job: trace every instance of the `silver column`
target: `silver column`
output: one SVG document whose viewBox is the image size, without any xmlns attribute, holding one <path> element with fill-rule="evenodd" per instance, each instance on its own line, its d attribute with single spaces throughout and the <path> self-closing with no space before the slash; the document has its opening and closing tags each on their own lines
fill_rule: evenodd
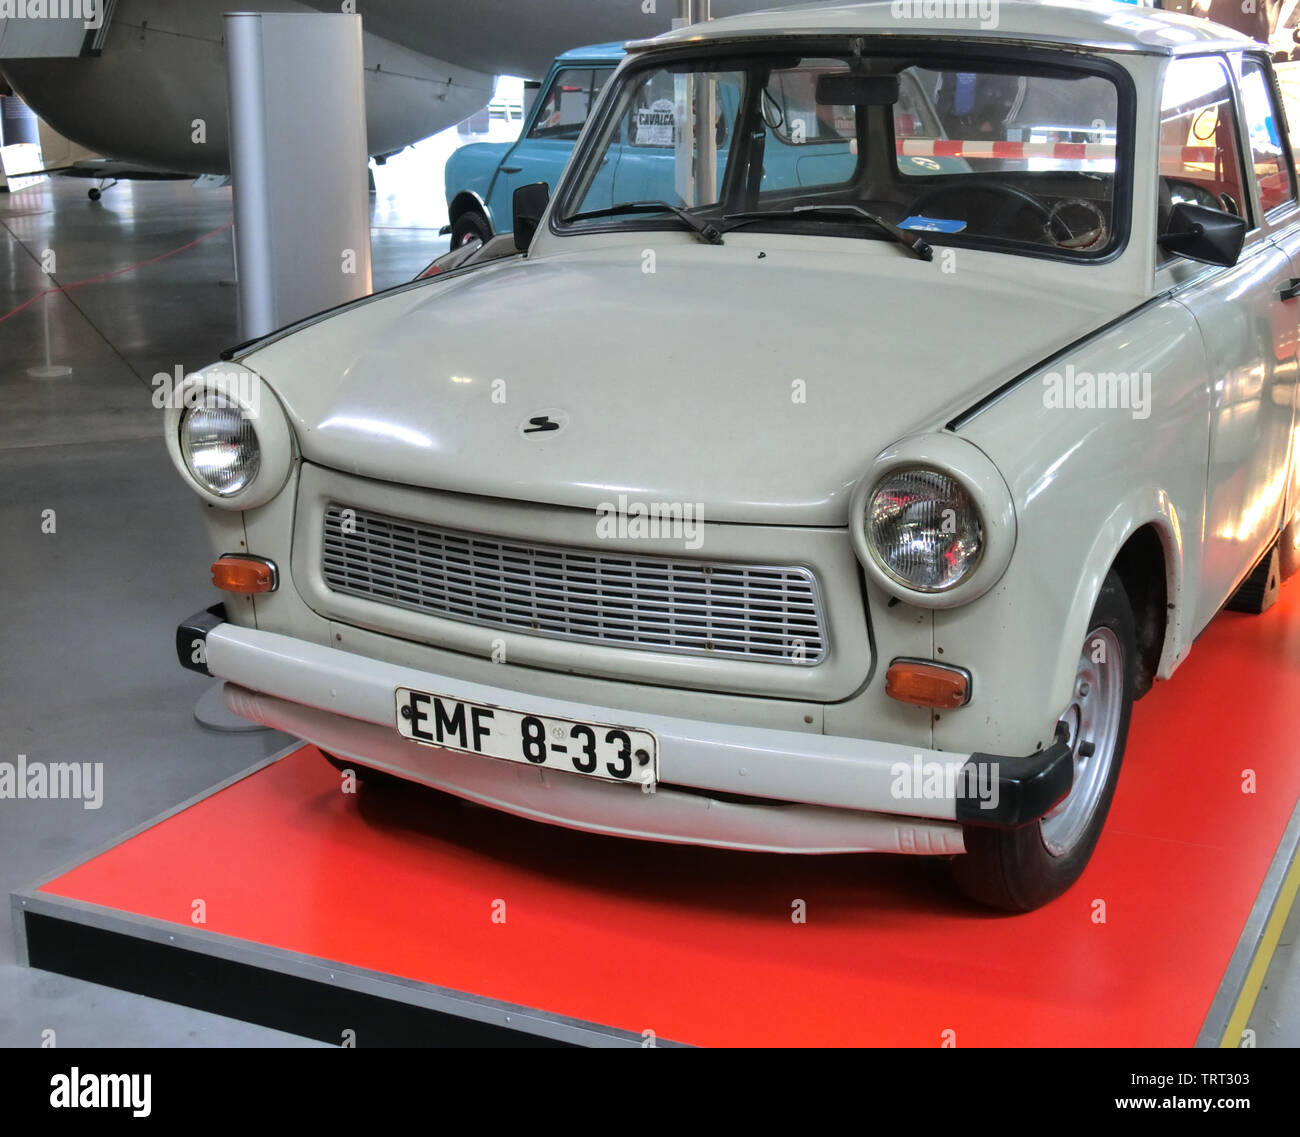
<svg viewBox="0 0 1300 1137">
<path fill-rule="evenodd" d="M 717 157 L 714 124 L 717 111 L 716 84 L 710 81 L 700 85 L 693 76 L 678 77 L 677 94 L 679 120 L 686 124 L 677 136 L 677 193 L 688 208 L 716 201 Z M 674 28 L 711 20 L 711 0 L 679 0 L 679 18 L 674 21 Z"/>
<path fill-rule="evenodd" d="M 372 290 L 368 174 L 361 16 L 323 13 L 237 13 L 225 15 L 229 86 L 230 129 L 241 328 L 246 339 L 259 336 L 318 311 L 367 295 Z"/>
</svg>

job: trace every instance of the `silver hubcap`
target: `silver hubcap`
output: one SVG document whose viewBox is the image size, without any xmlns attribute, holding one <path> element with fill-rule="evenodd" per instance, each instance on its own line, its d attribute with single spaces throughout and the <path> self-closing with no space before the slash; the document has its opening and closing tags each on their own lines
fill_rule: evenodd
<svg viewBox="0 0 1300 1137">
<path fill-rule="evenodd" d="M 1074 780 L 1070 794 L 1040 821 L 1043 844 L 1052 856 L 1059 857 L 1071 852 L 1088 828 L 1106 786 L 1117 746 L 1124 704 L 1126 664 L 1121 643 L 1109 628 L 1094 629 L 1086 639 L 1076 675 L 1073 699 L 1059 720 L 1066 728 L 1073 756 Z"/>
</svg>

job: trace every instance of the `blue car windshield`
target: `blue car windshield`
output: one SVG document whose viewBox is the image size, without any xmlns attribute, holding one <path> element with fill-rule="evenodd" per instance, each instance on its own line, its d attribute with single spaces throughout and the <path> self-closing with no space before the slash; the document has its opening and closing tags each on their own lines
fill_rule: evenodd
<svg viewBox="0 0 1300 1137">
<path fill-rule="evenodd" d="M 604 228 L 680 228 L 681 216 L 648 208 L 654 203 L 690 211 L 725 232 L 738 225 L 845 236 L 881 237 L 880 227 L 865 222 L 867 213 L 941 243 L 974 244 L 1050 255 L 1095 258 L 1113 251 L 1125 228 L 1124 180 L 1132 88 L 1117 69 L 1100 62 L 1050 62 L 1006 51 L 993 60 L 954 60 L 926 54 L 856 56 L 847 42 L 843 54 L 792 55 L 788 45 L 768 55 L 747 47 L 745 56 L 652 57 L 621 70 L 602 100 L 591 138 L 579 151 L 559 191 L 555 227 L 561 233 Z"/>
</svg>

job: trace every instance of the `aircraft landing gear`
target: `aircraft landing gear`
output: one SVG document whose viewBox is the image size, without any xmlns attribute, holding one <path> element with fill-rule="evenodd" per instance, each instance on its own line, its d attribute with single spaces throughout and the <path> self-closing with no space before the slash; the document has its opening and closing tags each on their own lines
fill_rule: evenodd
<svg viewBox="0 0 1300 1137">
<path fill-rule="evenodd" d="M 90 201 L 97 202 L 101 200 L 103 193 L 114 186 L 119 183 L 117 179 L 102 179 L 98 187 L 92 187 L 88 192 L 88 197 Z"/>
</svg>

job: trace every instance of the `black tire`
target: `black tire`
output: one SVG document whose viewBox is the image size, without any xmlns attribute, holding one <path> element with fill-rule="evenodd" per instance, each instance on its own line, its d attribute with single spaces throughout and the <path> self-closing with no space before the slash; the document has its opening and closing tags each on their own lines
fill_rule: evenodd
<svg viewBox="0 0 1300 1137">
<path fill-rule="evenodd" d="M 91 188 L 88 192 L 88 197 L 90 201 L 97 202 L 102 198 L 102 191 L 97 188 Z"/>
<path fill-rule="evenodd" d="M 492 237 L 491 226 L 486 217 L 477 211 L 472 210 L 463 214 L 454 221 L 452 228 L 452 249 L 458 249 L 476 241 L 480 244 L 486 244 Z"/>
<path fill-rule="evenodd" d="M 1123 656 L 1106 681 L 1112 682 L 1115 715 L 1114 740 L 1104 782 L 1098 772 L 1094 803 L 1077 838 L 1055 853 L 1049 849 L 1042 820 L 1013 830 L 965 826 L 966 853 L 953 859 L 952 868 L 956 884 L 969 897 L 985 905 L 1006 911 L 1023 912 L 1033 910 L 1060 896 L 1078 880 L 1091 857 L 1106 820 L 1122 763 L 1136 684 L 1137 649 L 1134 618 L 1130 601 L 1117 574 L 1113 570 L 1106 578 L 1092 614 L 1081 657 L 1089 653 L 1089 645 L 1112 641 Z M 1057 808 L 1064 811 L 1072 799 L 1069 795 Z M 1083 760 L 1075 750 L 1076 772 Z M 1068 717 L 1077 708 L 1074 701 L 1064 717 Z M 1075 805 L 1083 811 L 1086 798 Z"/>
<path fill-rule="evenodd" d="M 331 766 L 342 773 L 350 771 L 354 774 L 358 783 L 367 786 L 391 786 L 400 784 L 402 780 L 389 773 L 361 765 L 352 760 L 341 758 L 321 750 L 321 754 Z"/>
</svg>

